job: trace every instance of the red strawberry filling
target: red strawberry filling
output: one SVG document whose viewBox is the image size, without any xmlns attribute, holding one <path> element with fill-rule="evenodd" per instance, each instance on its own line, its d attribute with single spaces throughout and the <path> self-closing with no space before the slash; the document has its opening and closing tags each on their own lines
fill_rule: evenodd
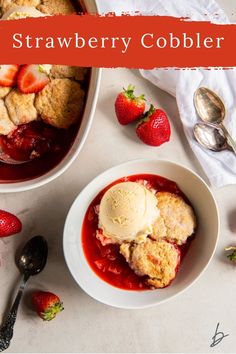
<svg viewBox="0 0 236 354">
<path fill-rule="evenodd" d="M 82 244 L 86 259 L 92 269 L 101 279 L 114 286 L 122 289 L 131 290 L 145 290 L 150 289 L 150 285 L 147 284 L 147 276 L 138 276 L 130 267 L 123 256 L 120 252 L 120 245 L 111 243 L 111 240 L 104 235 L 101 229 L 98 229 L 98 216 L 99 206 L 103 195 L 111 186 L 121 182 L 125 182 L 129 181 L 141 183 L 151 190 L 158 192 L 161 191 L 166 191 L 185 197 L 175 182 L 166 179 L 160 176 L 148 174 L 138 174 L 140 175 L 127 176 L 113 182 L 100 192 L 91 203 L 87 211 L 83 222 L 82 233 Z M 181 261 L 189 248 L 192 238 L 189 238 L 185 244 L 180 246 L 175 245 L 176 249 L 180 252 L 179 260 L 174 273 L 177 273 Z"/>
<path fill-rule="evenodd" d="M 18 127 L 15 131 L 7 136 L 0 136 L 0 146 L 3 146 L 4 152 L 12 158 L 19 161 L 31 160 L 35 158 L 40 157 L 51 151 L 57 152 L 60 148 L 60 138 L 62 133 L 60 130 L 50 126 L 45 125 L 43 122 L 31 122 L 31 123 L 22 125 Z"/>
</svg>

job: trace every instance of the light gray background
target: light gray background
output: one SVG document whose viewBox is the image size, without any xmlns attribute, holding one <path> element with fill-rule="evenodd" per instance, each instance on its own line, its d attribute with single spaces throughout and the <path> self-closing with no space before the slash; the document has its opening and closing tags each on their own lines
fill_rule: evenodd
<svg viewBox="0 0 236 354">
<path fill-rule="evenodd" d="M 30 280 L 22 305 L 19 310 L 14 339 L 8 352 L 22 352 L 26 353 L 37 352 L 164 352 L 229 353 L 236 352 L 236 267 L 227 261 L 223 248 L 232 243 L 236 243 L 236 186 L 230 186 L 214 191 L 220 210 L 222 227 L 219 244 L 213 260 L 204 275 L 185 293 L 171 301 L 158 307 L 144 310 L 132 311 L 114 309 L 101 304 L 88 297 L 74 282 L 64 262 L 62 247 L 62 234 L 65 217 L 75 197 L 90 180 L 106 169 L 129 159 L 138 158 L 164 158 L 183 163 L 205 178 L 200 166 L 190 149 L 183 133 L 175 100 L 170 96 L 142 79 L 137 72 L 124 69 L 105 69 L 103 73 L 99 98 L 93 125 L 85 145 L 80 155 L 69 170 L 55 181 L 37 190 L 16 194 L 0 195 L 0 209 L 10 210 L 20 216 L 25 227 L 20 235 L 0 241 L 0 320 L 6 308 L 19 278 L 18 271 L 14 262 L 15 251 L 32 235 L 43 234 L 49 240 L 49 258 L 47 267 L 43 273 Z M 172 141 L 159 148 L 152 148 L 144 145 L 137 140 L 133 126 L 122 128 L 116 121 L 113 109 L 113 102 L 118 91 L 130 83 L 135 84 L 138 93 L 144 92 L 149 100 L 166 110 L 170 118 L 172 127 Z M 30 291 L 36 288 L 46 289 L 59 294 L 64 302 L 65 310 L 52 322 L 44 323 L 30 310 L 28 302 Z M 229 335 L 216 348 L 210 348 L 211 340 L 218 322 L 222 331 Z M 232 20 L 236 20 L 236 2 L 232 0 L 218 0 Z"/>
</svg>

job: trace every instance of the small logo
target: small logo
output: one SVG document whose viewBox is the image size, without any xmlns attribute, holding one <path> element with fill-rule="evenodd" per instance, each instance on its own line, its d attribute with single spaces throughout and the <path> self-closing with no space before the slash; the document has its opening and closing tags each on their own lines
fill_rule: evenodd
<svg viewBox="0 0 236 354">
<path fill-rule="evenodd" d="M 218 323 L 216 327 L 215 333 L 213 337 L 212 338 L 212 345 L 211 343 L 210 347 L 214 347 L 218 345 L 225 337 L 229 336 L 229 334 L 225 334 L 222 332 L 218 331 L 220 323 Z"/>
</svg>

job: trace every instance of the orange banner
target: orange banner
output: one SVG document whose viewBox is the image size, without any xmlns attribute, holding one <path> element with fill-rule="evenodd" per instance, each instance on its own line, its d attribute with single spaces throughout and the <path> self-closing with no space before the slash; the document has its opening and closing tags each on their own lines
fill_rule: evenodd
<svg viewBox="0 0 236 354">
<path fill-rule="evenodd" d="M 207 22 L 193 22 L 188 19 L 156 16 L 130 16 L 126 15 L 120 16 L 109 15 L 103 16 L 85 14 L 80 16 L 73 15 L 67 16 L 56 16 L 44 18 L 31 18 L 18 20 L 0 21 L 0 64 L 14 63 L 21 64 L 33 63 L 31 64 L 43 63 L 101 67 L 119 67 L 142 68 L 150 69 L 156 67 L 229 67 L 236 66 L 236 58 L 232 53 L 234 49 L 236 34 L 236 25 L 218 25 Z"/>
</svg>

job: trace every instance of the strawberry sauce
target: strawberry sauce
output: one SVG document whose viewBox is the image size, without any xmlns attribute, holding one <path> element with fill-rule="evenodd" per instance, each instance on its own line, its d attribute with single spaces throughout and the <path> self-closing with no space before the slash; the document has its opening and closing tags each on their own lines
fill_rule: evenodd
<svg viewBox="0 0 236 354">
<path fill-rule="evenodd" d="M 69 150 L 75 138 L 79 128 L 80 123 L 71 127 L 67 130 L 58 129 L 41 122 L 32 122 L 18 127 L 10 136 L 0 136 L 0 146 L 4 147 L 4 152 L 17 161 L 22 161 L 33 160 L 22 164 L 10 164 L 0 163 L 0 183 L 9 183 L 31 179 L 42 175 L 50 170 L 60 162 Z"/>
<path fill-rule="evenodd" d="M 104 246 L 101 243 L 96 237 L 96 232 L 98 228 L 98 216 L 96 212 L 96 208 L 99 204 L 105 192 L 112 186 L 118 183 L 130 181 L 135 182 L 142 180 L 148 181 L 148 187 L 153 188 L 157 191 L 167 191 L 179 195 L 184 198 L 186 202 L 189 202 L 176 183 L 160 176 L 148 174 L 140 174 L 122 178 L 110 184 L 97 195 L 88 208 L 84 218 L 82 229 L 82 244 L 84 253 L 89 265 L 96 274 L 103 280 L 113 286 L 126 290 L 147 290 L 151 288 L 146 285 L 146 277 L 137 276 L 119 252 L 119 245 L 111 244 Z M 190 244 L 189 240 L 184 246 L 175 246 L 179 248 L 181 255 L 181 260 L 186 253 Z"/>
<path fill-rule="evenodd" d="M 60 148 L 60 141 L 63 140 L 63 132 L 60 130 L 50 126 L 48 126 L 42 122 L 30 122 L 32 123 L 20 125 L 14 132 L 7 136 L 1 136 L 1 145 L 5 153 L 17 161 L 25 161 L 32 160 L 37 157 L 41 157 L 47 153 L 53 151 L 55 154 Z"/>
</svg>

